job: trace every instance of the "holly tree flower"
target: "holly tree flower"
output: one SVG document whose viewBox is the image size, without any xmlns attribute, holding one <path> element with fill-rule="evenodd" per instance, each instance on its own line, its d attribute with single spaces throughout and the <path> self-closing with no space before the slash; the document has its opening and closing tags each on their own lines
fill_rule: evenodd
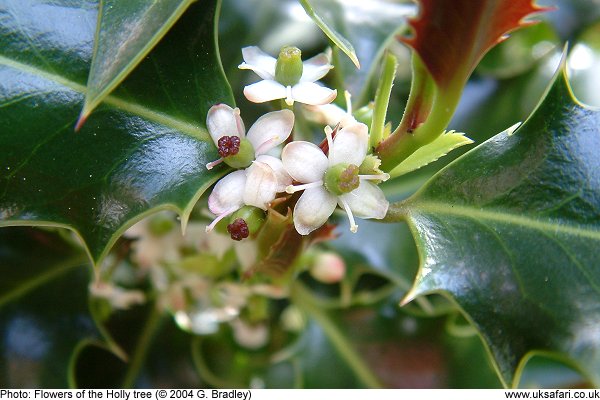
<svg viewBox="0 0 600 400">
<path fill-rule="evenodd" d="M 324 224 L 332 214 L 338 204 L 346 212 L 350 223 L 350 230 L 355 233 L 358 228 L 353 217 L 381 219 L 386 215 L 389 204 L 382 191 L 373 181 L 384 181 L 390 178 L 387 173 L 374 173 L 377 169 L 371 162 L 372 158 L 367 158 L 368 142 L 368 129 L 365 124 L 357 123 L 346 126 L 338 131 L 334 139 L 330 127 L 325 128 L 329 151 L 327 157 L 316 144 L 299 140 L 288 144 L 284 147 L 282 154 L 283 165 L 291 177 L 301 185 L 289 185 L 285 191 L 289 193 L 305 190 L 294 207 L 293 217 L 295 228 L 302 235 L 307 235 Z"/>
<path fill-rule="evenodd" d="M 258 209 L 266 210 L 278 192 L 282 192 L 291 183 L 291 179 L 283 167 L 281 160 L 266 153 L 276 146 L 284 142 L 290 135 L 294 122 L 294 114 L 289 110 L 271 112 L 262 116 L 252 125 L 247 134 L 238 109 L 234 109 L 224 104 L 212 106 L 207 115 L 207 126 L 210 134 L 218 148 L 221 158 L 207 165 L 207 170 L 222 162 L 234 168 L 241 168 L 227 175 L 218 181 L 208 199 L 209 210 L 218 217 L 205 230 L 210 231 L 222 219 L 244 208 L 243 212 L 228 228 L 233 239 L 240 240 L 248 236 L 252 228 L 246 222 L 258 219 Z"/>
<path fill-rule="evenodd" d="M 254 45 L 242 49 L 243 63 L 239 65 L 239 69 L 250 69 L 260 76 L 263 80 L 245 87 L 244 94 L 249 101 L 260 103 L 283 98 L 290 107 L 295 101 L 311 105 L 321 105 L 331 103 L 335 98 L 338 92 L 315 83 L 324 76 L 334 67 L 330 64 L 330 56 L 325 53 L 321 53 L 303 62 L 301 58 L 301 52 L 298 48 L 291 46 L 286 46 L 282 48 L 277 59 L 267 54 Z"/>
</svg>

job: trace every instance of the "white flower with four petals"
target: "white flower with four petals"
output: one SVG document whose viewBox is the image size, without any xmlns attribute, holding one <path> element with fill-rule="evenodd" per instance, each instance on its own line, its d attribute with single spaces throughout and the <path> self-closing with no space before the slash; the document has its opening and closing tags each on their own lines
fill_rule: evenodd
<svg viewBox="0 0 600 400">
<path fill-rule="evenodd" d="M 311 105 L 320 105 L 327 104 L 335 99 L 337 92 L 314 82 L 325 76 L 332 67 L 330 63 L 330 57 L 325 53 L 321 53 L 303 62 L 300 69 L 301 75 L 295 84 L 287 84 L 276 79 L 276 70 L 278 59 L 270 56 L 255 46 L 242 48 L 243 63 L 239 65 L 239 69 L 248 69 L 253 71 L 264 80 L 244 87 L 244 94 L 249 101 L 260 103 L 278 99 L 285 99 L 286 103 L 291 106 L 295 101 Z"/>
<path fill-rule="evenodd" d="M 355 123 L 342 128 L 333 139 L 331 129 L 326 129 L 329 152 L 327 157 L 316 144 L 303 141 L 292 142 L 285 146 L 282 153 L 283 166 L 292 178 L 302 184 L 285 188 L 288 193 L 305 190 L 294 207 L 293 217 L 295 228 L 301 235 L 306 235 L 323 225 L 333 213 L 337 205 L 344 209 L 349 218 L 351 231 L 356 232 L 358 228 L 353 217 L 381 219 L 386 215 L 389 204 L 381 189 L 369 180 L 385 180 L 389 178 L 389 174 L 361 175 L 357 172 L 368 152 L 368 127 L 361 123 Z"/>
</svg>

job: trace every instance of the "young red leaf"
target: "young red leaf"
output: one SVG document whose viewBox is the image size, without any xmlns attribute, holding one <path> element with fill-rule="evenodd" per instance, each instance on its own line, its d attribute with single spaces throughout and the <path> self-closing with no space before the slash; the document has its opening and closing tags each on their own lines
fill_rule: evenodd
<svg viewBox="0 0 600 400">
<path fill-rule="evenodd" d="M 382 170 L 390 171 L 417 150 L 431 142 L 441 135 L 447 127 L 458 104 L 463 89 L 470 75 L 486 52 L 506 38 L 507 33 L 534 22 L 525 20 L 530 14 L 547 10 L 534 4 L 534 0 L 419 0 L 420 12 L 418 18 L 408 21 L 413 31 L 412 37 L 401 37 L 401 41 L 413 48 L 413 81 L 410 95 L 402 121 L 394 133 L 377 147 L 376 151 L 382 162 Z"/>
<path fill-rule="evenodd" d="M 408 21 L 414 32 L 410 38 L 405 37 L 400 40 L 414 49 L 418 54 L 438 86 L 447 87 L 453 84 L 464 83 L 486 52 L 498 43 L 507 38 L 506 34 L 520 27 L 533 23 L 524 19 L 532 13 L 549 10 L 534 4 L 534 0 L 420 0 L 420 13 L 417 19 Z"/>
</svg>

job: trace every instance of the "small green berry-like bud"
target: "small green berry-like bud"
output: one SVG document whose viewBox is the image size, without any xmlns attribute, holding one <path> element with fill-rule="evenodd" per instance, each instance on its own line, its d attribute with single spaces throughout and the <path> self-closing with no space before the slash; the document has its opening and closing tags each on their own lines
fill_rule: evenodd
<svg viewBox="0 0 600 400">
<path fill-rule="evenodd" d="M 281 50 L 277 59 L 275 70 L 275 77 L 278 82 L 285 86 L 292 86 L 298 83 L 302 75 L 303 67 L 301 56 L 301 52 L 297 47 L 289 46 L 284 46 Z"/>
<path fill-rule="evenodd" d="M 326 171 L 324 178 L 324 184 L 327 190 L 338 196 L 352 191 L 359 187 L 360 183 L 360 180 L 358 176 L 359 172 L 359 167 L 352 164 L 337 164 Z"/>
<path fill-rule="evenodd" d="M 232 154 L 225 157 L 223 159 L 226 164 L 233 168 L 245 168 L 249 166 L 255 158 L 255 152 L 253 147 L 251 143 L 246 139 L 241 139 L 239 143 L 239 149 L 236 154 Z"/>
<path fill-rule="evenodd" d="M 250 206 L 245 206 L 240 209 L 231 215 L 230 219 L 230 223 L 232 224 L 239 219 L 243 220 L 245 222 L 248 231 L 250 235 L 255 234 L 261 227 L 265 219 L 265 215 L 264 211 L 256 207 Z"/>
</svg>

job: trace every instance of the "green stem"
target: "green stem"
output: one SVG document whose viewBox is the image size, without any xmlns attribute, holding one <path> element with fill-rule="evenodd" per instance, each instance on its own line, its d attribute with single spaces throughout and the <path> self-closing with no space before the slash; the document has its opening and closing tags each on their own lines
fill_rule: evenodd
<svg viewBox="0 0 600 400">
<path fill-rule="evenodd" d="M 369 366 L 360 357 L 346 337 L 342 334 L 340 330 L 331 320 L 315 303 L 312 298 L 312 294 L 298 281 L 294 286 L 292 292 L 292 299 L 296 305 L 319 324 L 330 341 L 339 354 L 348 364 L 355 373 L 358 379 L 366 386 L 370 388 L 381 388 L 383 387 L 379 380 L 372 372 Z"/>
<path fill-rule="evenodd" d="M 153 308 L 140 335 L 138 342 L 133 352 L 123 383 L 122 387 L 126 389 L 132 388 L 139 374 L 139 372 L 145 359 L 152 340 L 160 325 L 162 313 L 158 309 Z"/>
<path fill-rule="evenodd" d="M 397 62 L 396 57 L 390 54 L 386 54 L 381 78 L 376 92 L 374 109 L 370 132 L 370 146 L 374 148 L 378 146 L 380 142 L 384 140 L 384 130 L 387 112 L 392 89 L 397 67 Z"/>
<path fill-rule="evenodd" d="M 460 99 L 464 83 L 458 79 L 454 84 L 447 87 L 440 88 L 429 73 L 418 56 L 413 54 L 413 80 L 408 102 L 401 123 L 395 131 L 377 147 L 376 152 L 382 162 L 381 168 L 385 171 L 390 171 L 421 147 L 430 143 L 443 133 L 451 119 Z"/>
</svg>

